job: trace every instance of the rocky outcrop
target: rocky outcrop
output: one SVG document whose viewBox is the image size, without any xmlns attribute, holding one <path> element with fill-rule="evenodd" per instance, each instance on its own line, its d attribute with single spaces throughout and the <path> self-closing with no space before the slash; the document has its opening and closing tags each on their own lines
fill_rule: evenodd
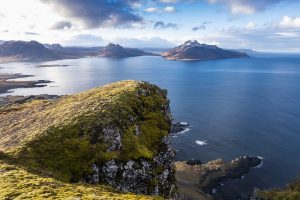
<svg viewBox="0 0 300 200">
<path fill-rule="evenodd" d="M 171 133 L 174 134 L 182 132 L 186 130 L 188 126 L 189 127 L 190 125 L 186 122 L 172 122 L 171 129 Z"/>
<path fill-rule="evenodd" d="M 84 182 L 94 184 L 107 184 L 122 191 L 158 195 L 168 198 L 176 193 L 173 159 L 175 155 L 170 145 L 170 140 L 169 136 L 171 123 L 171 117 L 167 92 L 155 86 L 145 82 L 127 81 L 122 81 L 102 87 L 93 89 L 85 92 L 69 96 L 63 96 L 57 99 L 30 99 L 26 101 L 1 107 L 0 112 L 0 150 L 9 158 L 31 171 L 44 174 L 65 182 Z"/>
<path fill-rule="evenodd" d="M 235 51 L 222 49 L 214 45 L 201 44 L 196 41 L 197 40 L 193 41 L 189 40 L 183 44 L 168 51 L 163 53 L 162 54 L 163 57 L 169 60 L 204 60 L 223 59 L 234 58 L 249 57 L 246 53 Z"/>
<path fill-rule="evenodd" d="M 176 162 L 176 177 L 178 185 L 179 191 L 185 196 L 189 199 L 213 199 L 212 195 L 216 192 L 221 183 L 228 180 L 240 178 L 244 175 L 248 173 L 250 169 L 259 165 L 263 162 L 261 159 L 257 157 L 242 156 L 242 157 L 237 158 L 228 163 L 225 162 L 221 159 L 214 160 L 203 164 L 199 160 L 195 160 L 184 162 Z"/>
<path fill-rule="evenodd" d="M 248 173 L 250 169 L 257 166 L 261 164 L 261 159 L 257 157 L 253 157 L 243 156 L 231 161 L 230 163 L 226 163 L 221 160 L 221 159 L 211 162 L 207 163 L 205 167 L 203 167 L 207 169 L 205 170 L 200 172 L 199 184 L 199 188 L 206 193 L 211 193 L 213 190 L 217 188 L 220 183 L 226 180 L 233 179 L 241 178 L 244 175 Z"/>
<path fill-rule="evenodd" d="M 86 184 L 80 183 L 74 184 L 66 183 L 47 177 L 37 175 L 19 166 L 9 164 L 1 160 L 1 153 L 0 155 L 0 199 L 3 200 L 19 199 L 42 200 L 52 199 L 59 200 L 65 200 L 67 199 L 78 200 L 82 199 L 87 200 L 130 200 L 163 200 L 163 198 L 158 196 L 140 195 L 135 194 L 131 193 L 124 193 L 117 190 L 108 186 L 102 185 L 93 186 Z"/>
<path fill-rule="evenodd" d="M 93 166 L 93 173 L 85 178 L 86 182 L 95 184 L 96 183 L 105 183 L 119 190 L 126 192 L 134 192 L 139 194 L 143 194 L 160 195 L 166 197 L 171 197 L 176 194 L 175 181 L 174 175 L 175 169 L 172 161 L 175 155 L 174 151 L 170 146 L 170 140 L 168 136 L 163 139 L 164 149 L 158 154 L 150 161 L 146 159 L 132 160 L 125 162 L 119 161 L 114 159 L 106 162 L 102 165 L 99 166 L 95 164 Z"/>
</svg>

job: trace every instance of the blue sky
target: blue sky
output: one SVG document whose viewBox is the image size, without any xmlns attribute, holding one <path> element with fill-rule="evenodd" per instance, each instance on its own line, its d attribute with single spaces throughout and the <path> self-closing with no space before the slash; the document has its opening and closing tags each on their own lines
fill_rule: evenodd
<svg viewBox="0 0 300 200">
<path fill-rule="evenodd" d="M 224 48 L 243 48 L 264 51 L 277 51 L 300 52 L 300 0 L 147 0 L 28 0 L 24 1 L 16 0 L 1 0 L 0 15 L 0 40 L 35 40 L 45 43 L 60 43 L 64 45 L 77 45 L 94 46 L 105 45 L 109 42 L 119 43 L 124 46 L 139 47 L 171 47 L 179 44 L 189 39 L 197 40 L 204 43 L 215 44 Z"/>
</svg>

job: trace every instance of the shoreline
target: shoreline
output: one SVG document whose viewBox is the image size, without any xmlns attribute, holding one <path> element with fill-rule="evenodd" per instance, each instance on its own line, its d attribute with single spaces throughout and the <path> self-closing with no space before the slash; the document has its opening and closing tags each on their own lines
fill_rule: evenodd
<svg viewBox="0 0 300 200">
<path fill-rule="evenodd" d="M 7 93 L 9 93 L 9 90 L 20 88 L 28 88 L 43 87 L 47 86 L 47 83 L 51 83 L 51 81 L 47 80 L 26 81 L 19 81 L 14 79 L 33 77 L 33 75 L 26 75 L 18 73 L 16 74 L 0 73 L 0 94 Z M 6 104 L 11 102 L 21 100 L 27 97 L 23 96 L 18 96 L 12 95 L 8 95 L 6 96 L 0 97 L 0 105 Z"/>
</svg>

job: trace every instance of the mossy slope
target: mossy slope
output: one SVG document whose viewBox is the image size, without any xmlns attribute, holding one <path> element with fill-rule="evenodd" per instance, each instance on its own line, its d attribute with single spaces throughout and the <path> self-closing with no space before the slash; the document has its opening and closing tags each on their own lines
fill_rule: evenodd
<svg viewBox="0 0 300 200">
<path fill-rule="evenodd" d="M 162 200 L 162 198 L 160 197 L 149 196 L 121 193 L 107 186 L 102 185 L 94 186 L 82 184 L 70 184 L 61 182 L 56 180 L 52 178 L 46 178 L 32 174 L 25 170 L 21 168 L 8 164 L 7 164 L 0 160 L 0 199 L 13 199 L 17 200 L 26 199 L 54 199 L 71 200 L 75 199 L 88 200 L 93 199 L 112 200 L 110 199 L 119 200 Z"/>
<path fill-rule="evenodd" d="M 300 179 L 299 179 L 293 183 L 288 185 L 285 189 L 275 189 L 263 191 L 259 191 L 257 194 L 257 199 L 262 200 L 299 200 L 300 198 Z"/>
<path fill-rule="evenodd" d="M 142 159 L 151 161 L 158 154 L 166 148 L 163 143 L 163 139 L 170 132 L 170 124 L 169 101 L 166 96 L 166 91 L 146 82 L 128 81 L 121 81 L 74 95 L 61 97 L 57 100 L 36 100 L 0 107 L 0 149 L 5 155 L 5 160 L 45 177 L 51 177 L 64 182 L 79 182 L 93 172 L 93 165 L 100 166 L 106 162 L 112 160 L 119 162 L 126 162 L 130 160 L 138 160 Z M 155 172 L 150 172 L 152 176 L 156 176 Z"/>
</svg>

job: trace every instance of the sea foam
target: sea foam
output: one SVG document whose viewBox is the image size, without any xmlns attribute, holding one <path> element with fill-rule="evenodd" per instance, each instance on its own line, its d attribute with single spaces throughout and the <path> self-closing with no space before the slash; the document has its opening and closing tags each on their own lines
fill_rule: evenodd
<svg viewBox="0 0 300 200">
<path fill-rule="evenodd" d="M 208 144 L 206 140 L 202 141 L 201 140 L 197 140 L 196 142 L 195 140 L 195 143 L 201 146 L 207 145 Z"/>
<path fill-rule="evenodd" d="M 257 156 L 257 159 L 258 157 L 261 161 L 261 164 L 258 165 L 254 168 L 261 168 L 262 167 L 264 163 L 263 162 L 264 157 L 260 156 Z"/>
</svg>

